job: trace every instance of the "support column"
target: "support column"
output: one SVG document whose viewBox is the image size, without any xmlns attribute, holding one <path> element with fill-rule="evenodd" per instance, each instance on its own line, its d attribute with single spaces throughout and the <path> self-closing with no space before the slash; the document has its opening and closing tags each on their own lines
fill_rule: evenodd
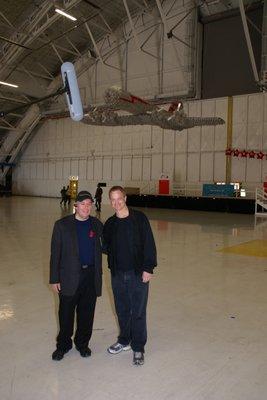
<svg viewBox="0 0 267 400">
<path fill-rule="evenodd" d="M 227 144 L 226 149 L 232 148 L 232 144 L 233 124 L 233 97 L 231 96 L 229 97 L 228 98 L 228 102 L 227 121 Z M 226 159 L 226 183 L 230 183 L 231 182 L 232 170 L 232 156 L 227 154 Z"/>
</svg>

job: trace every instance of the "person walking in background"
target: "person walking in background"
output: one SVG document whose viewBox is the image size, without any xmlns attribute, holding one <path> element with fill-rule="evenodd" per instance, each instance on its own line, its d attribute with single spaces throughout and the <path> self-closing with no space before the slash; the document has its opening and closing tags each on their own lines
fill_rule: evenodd
<svg viewBox="0 0 267 400">
<path fill-rule="evenodd" d="M 106 221 L 103 232 L 105 247 L 105 251 L 108 256 L 108 266 L 111 271 L 111 280 L 116 312 L 120 330 L 118 338 L 116 342 L 107 349 L 110 354 L 116 354 L 128 350 L 133 349 L 133 365 L 142 365 L 144 362 L 144 355 L 147 338 L 146 311 L 148 296 L 149 284 L 154 268 L 157 264 L 156 255 L 156 249 L 152 231 L 148 220 L 144 213 L 128 208 L 126 204 L 126 194 L 124 189 L 119 186 L 113 186 L 109 192 L 109 198 L 115 214 Z"/>
<path fill-rule="evenodd" d="M 95 203 L 96 209 L 99 213 L 101 211 L 101 207 L 102 197 L 103 191 L 99 183 L 98 182 L 97 188 L 95 194 Z"/>
<path fill-rule="evenodd" d="M 72 347 L 72 339 L 74 324 L 75 310 L 77 325 L 74 340 L 76 348 L 82 357 L 88 357 L 92 354 L 88 344 L 92 334 L 95 307 L 97 297 L 101 296 L 102 282 L 102 231 L 103 225 L 98 219 L 90 215 L 92 207 L 93 201 L 92 195 L 86 191 L 82 191 L 78 193 L 75 204 L 75 214 L 67 216 L 55 222 L 51 243 L 50 272 L 50 283 L 53 289 L 59 296 L 59 332 L 57 338 L 57 347 L 52 355 L 52 359 L 59 362 Z"/>
<path fill-rule="evenodd" d="M 61 205 L 62 205 L 63 202 L 65 207 L 67 200 L 67 190 L 65 186 L 64 185 L 60 192 L 61 196 L 60 206 Z"/>
<path fill-rule="evenodd" d="M 69 206 L 71 199 L 71 197 L 70 190 L 69 185 L 68 185 L 66 189 L 66 203 L 67 201 Z"/>
</svg>

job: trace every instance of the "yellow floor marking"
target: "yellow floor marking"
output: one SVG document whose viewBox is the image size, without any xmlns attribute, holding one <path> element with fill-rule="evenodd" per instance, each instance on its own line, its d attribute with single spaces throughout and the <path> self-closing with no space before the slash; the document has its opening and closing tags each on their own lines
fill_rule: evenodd
<svg viewBox="0 0 267 400">
<path fill-rule="evenodd" d="M 231 253 L 239 255 L 253 256 L 262 257 L 267 257 L 267 240 L 254 240 L 247 242 L 237 245 L 223 248 L 217 251 L 221 252 L 226 253 Z"/>
</svg>

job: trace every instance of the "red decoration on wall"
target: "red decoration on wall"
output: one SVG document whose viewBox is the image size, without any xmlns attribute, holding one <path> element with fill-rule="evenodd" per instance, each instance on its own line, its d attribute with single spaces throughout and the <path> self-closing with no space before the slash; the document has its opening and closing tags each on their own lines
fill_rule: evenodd
<svg viewBox="0 0 267 400">
<path fill-rule="evenodd" d="M 237 157 L 241 156 L 242 158 L 246 158 L 248 157 L 252 159 L 257 158 L 255 159 L 263 160 L 267 159 L 267 153 L 264 153 L 261 151 L 256 152 L 252 150 L 245 150 L 227 148 L 225 151 L 225 155 L 228 156 L 232 156 Z"/>
<path fill-rule="evenodd" d="M 232 155 L 233 150 L 230 148 L 228 148 L 227 150 L 226 148 L 225 155 L 229 156 Z"/>
<path fill-rule="evenodd" d="M 262 160 L 264 156 L 264 154 L 260 151 L 261 152 L 257 153 L 257 159 L 258 159 Z"/>
<path fill-rule="evenodd" d="M 233 155 L 234 157 L 238 157 L 241 153 L 239 149 L 235 149 L 234 151 L 233 149 Z"/>
</svg>

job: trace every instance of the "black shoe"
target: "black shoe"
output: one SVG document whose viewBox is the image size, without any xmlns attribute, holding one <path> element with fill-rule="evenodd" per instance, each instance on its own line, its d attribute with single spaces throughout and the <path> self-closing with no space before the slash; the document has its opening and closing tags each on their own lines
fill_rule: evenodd
<svg viewBox="0 0 267 400">
<path fill-rule="evenodd" d="M 67 351 L 59 350 L 61 349 L 56 349 L 52 354 L 52 359 L 55 361 L 59 361 L 63 359 L 65 354 L 66 352 L 67 354 Z"/>
<path fill-rule="evenodd" d="M 86 358 L 91 356 L 91 349 L 88 347 L 84 348 L 81 349 L 77 348 L 76 348 L 80 353 L 81 357 L 82 357 Z"/>
<path fill-rule="evenodd" d="M 133 352 L 133 364 L 136 365 L 143 365 L 144 363 L 144 353 L 142 352 Z"/>
</svg>

